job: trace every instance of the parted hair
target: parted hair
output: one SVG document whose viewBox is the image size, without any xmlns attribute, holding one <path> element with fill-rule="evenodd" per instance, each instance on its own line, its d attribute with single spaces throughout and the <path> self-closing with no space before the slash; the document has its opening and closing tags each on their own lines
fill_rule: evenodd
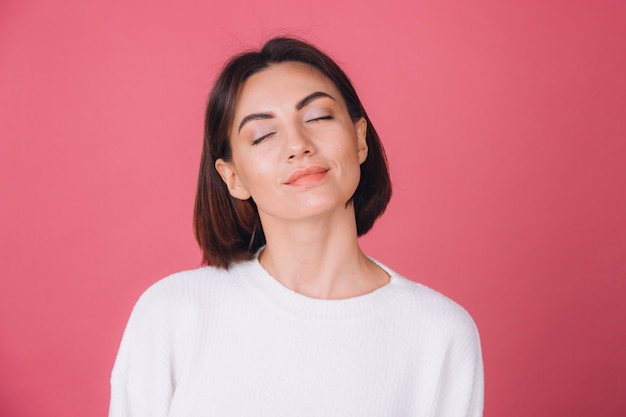
<svg viewBox="0 0 626 417">
<path fill-rule="evenodd" d="M 379 137 L 367 115 L 348 77 L 330 57 L 311 44 L 298 39 L 286 37 L 277 37 L 266 42 L 260 50 L 248 51 L 232 57 L 225 65 L 218 77 L 210 93 L 206 110 L 204 136 L 195 203 L 193 224 L 195 236 L 203 254 L 203 264 L 227 268 L 234 262 L 249 260 L 265 243 L 265 237 L 256 206 L 252 198 L 241 200 L 231 196 L 226 185 L 215 168 L 215 162 L 220 158 L 229 162 L 232 156 L 229 136 L 233 125 L 238 95 L 247 78 L 275 64 L 286 62 L 298 62 L 307 64 L 315 68 L 333 82 L 340 92 L 347 106 L 347 110 L 353 121 L 363 118 L 367 121 L 366 141 L 368 148 L 367 158 L 361 165 L 360 183 L 350 201 L 354 205 L 358 237 L 369 231 L 378 217 L 383 213 L 391 197 L 391 185 L 385 153 Z"/>
</svg>

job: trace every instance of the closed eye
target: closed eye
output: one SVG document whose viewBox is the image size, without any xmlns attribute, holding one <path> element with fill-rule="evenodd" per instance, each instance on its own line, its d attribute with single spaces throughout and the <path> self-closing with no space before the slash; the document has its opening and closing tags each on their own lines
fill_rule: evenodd
<svg viewBox="0 0 626 417">
<path fill-rule="evenodd" d="M 252 145 L 256 145 L 260 143 L 271 136 L 274 135 L 275 132 L 271 132 L 258 138 L 254 140 L 253 139 Z"/>
<path fill-rule="evenodd" d="M 332 120 L 333 118 L 332 116 L 328 115 L 326 116 L 324 116 L 311 119 L 306 122 L 312 122 L 326 120 Z"/>
</svg>

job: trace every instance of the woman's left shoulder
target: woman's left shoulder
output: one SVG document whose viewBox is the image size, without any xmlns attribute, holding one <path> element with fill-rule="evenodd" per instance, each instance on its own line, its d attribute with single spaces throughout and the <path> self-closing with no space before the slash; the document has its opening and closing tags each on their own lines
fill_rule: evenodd
<svg viewBox="0 0 626 417">
<path fill-rule="evenodd" d="M 438 291 L 423 284 L 407 278 L 386 266 L 379 263 L 380 266 L 390 274 L 394 291 L 402 293 L 401 301 L 401 307 L 404 311 L 403 315 L 414 320 L 418 318 L 429 323 L 434 323 L 443 328 L 449 328 L 455 331 L 463 329 L 471 333 L 476 332 L 476 326 L 473 319 L 466 309 L 454 300 Z"/>
</svg>

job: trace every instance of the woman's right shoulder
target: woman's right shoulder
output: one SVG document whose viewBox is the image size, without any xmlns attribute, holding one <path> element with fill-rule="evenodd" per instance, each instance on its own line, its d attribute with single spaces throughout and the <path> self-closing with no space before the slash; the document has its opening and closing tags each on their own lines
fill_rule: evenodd
<svg viewBox="0 0 626 417">
<path fill-rule="evenodd" d="M 177 272 L 160 279 L 149 286 L 142 295 L 142 297 L 159 297 L 166 296 L 172 292 L 183 291 L 191 291 L 208 287 L 217 286 L 225 280 L 231 277 L 231 271 L 211 266 L 205 266 L 203 267 Z"/>
<path fill-rule="evenodd" d="M 236 294 L 240 283 L 238 276 L 232 268 L 228 270 L 211 266 L 206 266 L 195 269 L 178 272 L 161 279 L 149 286 L 139 297 L 133 310 L 145 310 L 156 313 L 157 310 L 182 309 L 187 310 L 195 305 L 209 303 L 213 300 L 228 298 L 228 294 Z"/>
</svg>

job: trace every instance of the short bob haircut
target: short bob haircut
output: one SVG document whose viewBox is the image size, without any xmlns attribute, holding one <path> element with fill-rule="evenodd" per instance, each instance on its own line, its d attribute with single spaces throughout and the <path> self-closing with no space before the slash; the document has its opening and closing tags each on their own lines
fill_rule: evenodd
<svg viewBox="0 0 626 417">
<path fill-rule="evenodd" d="M 363 117 L 367 122 L 366 141 L 368 148 L 367 158 L 361 165 L 361 177 L 355 193 L 347 203 L 353 202 L 355 211 L 358 237 L 368 232 L 376 220 L 384 211 L 391 197 L 391 186 L 385 153 L 379 138 L 347 76 L 331 58 L 312 45 L 294 38 L 278 37 L 270 40 L 258 51 L 245 52 L 235 56 L 228 61 L 219 75 L 210 94 L 206 111 L 204 137 L 194 213 L 194 234 L 203 253 L 203 264 L 226 268 L 233 262 L 252 259 L 254 255 L 265 243 L 265 238 L 255 202 L 251 198 L 244 201 L 233 197 L 214 166 L 219 157 L 229 162 L 232 158 L 229 134 L 232 127 L 238 95 L 246 80 L 254 74 L 264 70 L 274 64 L 285 62 L 301 62 L 314 67 L 334 83 L 342 95 L 352 120 L 356 121 Z"/>
</svg>

